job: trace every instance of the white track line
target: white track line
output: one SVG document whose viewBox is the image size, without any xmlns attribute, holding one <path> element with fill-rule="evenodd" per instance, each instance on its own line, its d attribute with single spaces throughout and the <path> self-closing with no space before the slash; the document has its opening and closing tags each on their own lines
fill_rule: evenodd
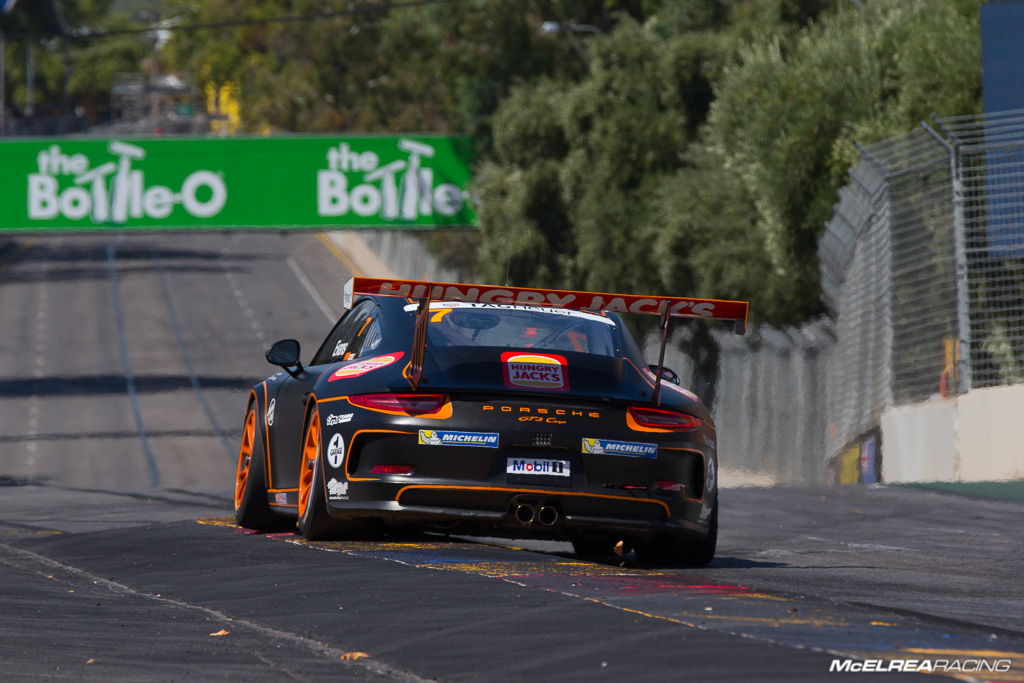
<svg viewBox="0 0 1024 683">
<path fill-rule="evenodd" d="M 288 265 L 296 276 L 299 281 L 310 294 L 316 304 L 324 314 L 328 321 L 333 324 L 337 317 L 313 286 L 311 282 L 291 256 L 289 256 L 286 261 Z"/>
</svg>

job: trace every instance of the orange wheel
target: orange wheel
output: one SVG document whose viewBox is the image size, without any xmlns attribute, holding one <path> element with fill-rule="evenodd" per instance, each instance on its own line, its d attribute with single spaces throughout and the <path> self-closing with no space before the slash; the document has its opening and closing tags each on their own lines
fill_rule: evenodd
<svg viewBox="0 0 1024 683">
<path fill-rule="evenodd" d="M 234 502 L 235 510 L 238 510 L 241 506 L 250 470 L 255 440 L 256 415 L 255 410 L 250 409 L 247 414 L 243 430 L 236 472 L 236 477 L 234 495 Z"/>
<path fill-rule="evenodd" d="M 294 528 L 294 520 L 277 513 L 270 508 L 267 490 L 267 464 L 263 440 L 257 420 L 259 408 L 254 397 L 250 402 L 245 414 L 235 478 L 234 501 L 235 520 L 241 526 L 259 531 L 276 531 Z"/>
<path fill-rule="evenodd" d="M 298 515 L 300 519 L 305 516 L 310 499 L 314 480 L 314 476 L 320 451 L 321 430 L 319 412 L 314 407 L 303 440 L 302 451 L 300 459 L 299 487 L 298 496 Z"/>
</svg>

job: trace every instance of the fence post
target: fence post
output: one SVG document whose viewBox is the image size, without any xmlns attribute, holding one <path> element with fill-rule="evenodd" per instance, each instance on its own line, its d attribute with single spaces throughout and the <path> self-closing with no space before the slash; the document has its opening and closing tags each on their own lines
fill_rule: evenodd
<svg viewBox="0 0 1024 683">
<path fill-rule="evenodd" d="M 5 76 L 5 52 L 6 46 L 5 37 L 2 28 L 0 28 L 0 137 L 5 137 L 7 128 L 5 91 L 6 87 Z"/>
<path fill-rule="evenodd" d="M 964 193 L 959 150 L 955 145 L 948 142 L 926 122 L 922 121 L 920 125 L 946 149 L 949 155 L 954 229 L 954 251 L 957 297 L 957 324 L 959 340 L 959 360 L 958 364 L 959 386 L 959 393 L 964 394 L 970 392 L 972 383 L 970 314 L 968 266 L 966 252 L 966 241 L 963 199 Z"/>
</svg>

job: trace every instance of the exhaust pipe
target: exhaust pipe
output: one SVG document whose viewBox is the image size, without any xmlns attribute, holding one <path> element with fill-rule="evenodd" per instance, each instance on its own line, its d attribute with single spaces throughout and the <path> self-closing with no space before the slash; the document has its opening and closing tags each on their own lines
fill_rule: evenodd
<svg viewBox="0 0 1024 683">
<path fill-rule="evenodd" d="M 516 508 L 514 514 L 516 519 L 523 525 L 530 525 L 536 519 L 536 510 L 533 505 L 525 504 L 519 504 Z"/>
<path fill-rule="evenodd" d="M 542 524 L 548 526 L 554 525 L 558 521 L 559 515 L 558 511 L 555 507 L 549 506 L 542 506 L 537 513 L 537 520 Z"/>
</svg>

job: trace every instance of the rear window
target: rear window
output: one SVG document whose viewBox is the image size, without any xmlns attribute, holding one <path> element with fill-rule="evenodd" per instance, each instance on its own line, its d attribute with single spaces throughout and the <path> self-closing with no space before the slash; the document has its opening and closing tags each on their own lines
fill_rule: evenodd
<svg viewBox="0 0 1024 683">
<path fill-rule="evenodd" d="M 543 309 L 534 307 L 453 302 L 431 302 L 427 342 L 434 346 L 528 348 L 585 353 L 615 357 L 615 323 L 604 315 L 563 309 Z M 416 304 L 409 304 L 404 309 L 414 315 Z"/>
</svg>

